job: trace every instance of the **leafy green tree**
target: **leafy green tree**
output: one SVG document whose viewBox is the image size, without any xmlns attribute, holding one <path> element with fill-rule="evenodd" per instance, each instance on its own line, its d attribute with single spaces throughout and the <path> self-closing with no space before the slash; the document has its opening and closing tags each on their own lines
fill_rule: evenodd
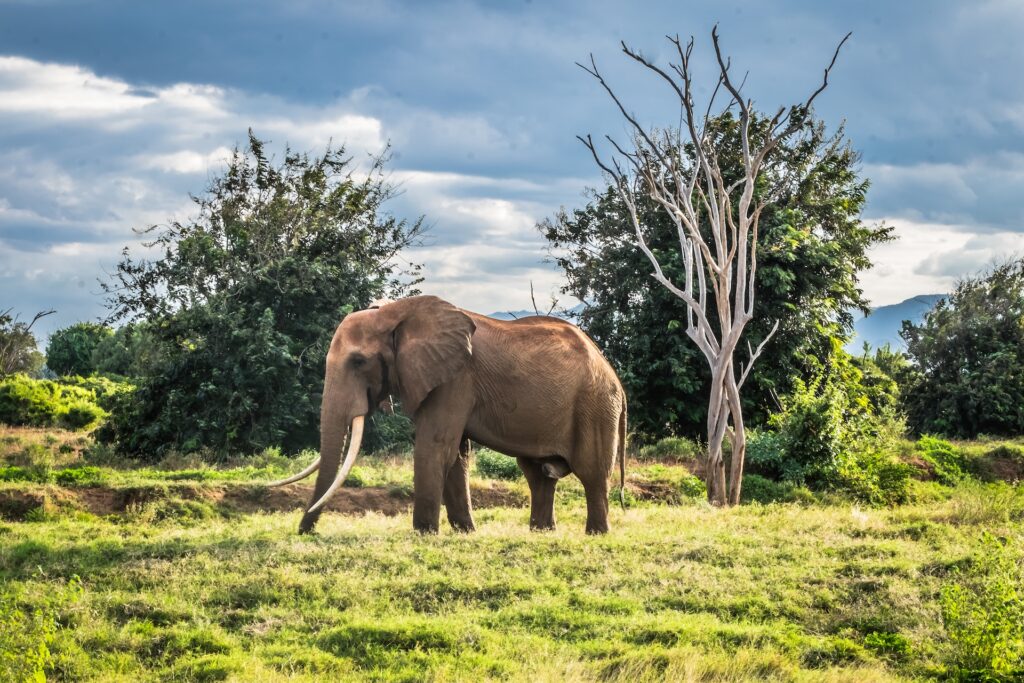
<svg viewBox="0 0 1024 683">
<path fill-rule="evenodd" d="M 102 339 L 93 351 L 92 362 L 96 372 L 127 377 L 142 377 L 159 364 L 160 341 L 145 321 L 123 325 L 116 329 L 114 333 Z"/>
<path fill-rule="evenodd" d="M 818 371 L 837 339 L 847 339 L 852 331 L 852 309 L 868 310 L 857 276 L 871 265 L 867 253 L 870 247 L 891 239 L 891 227 L 866 225 L 860 217 L 869 183 L 857 175 L 858 156 L 841 131 L 829 136 L 821 123 L 809 118 L 801 135 L 785 140 L 766 161 L 765 177 L 782 186 L 777 198 L 759 217 L 757 314 L 746 334 L 755 344 L 766 336 L 777 319 L 780 327 L 753 368 L 744 392 L 744 411 L 755 423 L 763 421 L 776 396 L 791 392 L 794 379 Z M 631 421 L 645 440 L 668 435 L 700 436 L 704 433 L 710 377 L 706 361 L 686 334 L 686 306 L 650 276 L 651 265 L 638 248 L 625 204 L 611 186 L 589 193 L 590 200 L 584 208 L 561 211 L 538 226 L 549 241 L 552 255 L 568 278 L 564 291 L 586 302 L 579 323 L 595 339 L 617 369 L 629 396 Z M 666 212 L 651 200 L 639 197 L 638 211 L 647 241 L 668 278 L 681 283 L 684 270 L 677 231 Z M 726 178 L 742 178 L 738 121 L 727 114 L 708 123 L 719 139 L 719 156 Z M 767 121 L 761 117 L 752 122 L 753 136 L 764 135 Z"/>
<path fill-rule="evenodd" d="M 113 330 L 106 325 L 90 322 L 80 322 L 58 330 L 51 335 L 46 349 L 46 363 L 50 370 L 59 375 L 89 375 L 96 371 L 93 359 L 94 353 L 103 340 L 113 336 Z"/>
<path fill-rule="evenodd" d="M 30 322 L 20 321 L 18 315 L 12 315 L 12 308 L 0 312 L 0 377 L 15 373 L 34 374 L 42 368 L 45 358 L 38 350 L 36 339 L 31 330 L 35 323 L 42 318 L 55 312 L 51 310 L 38 312 Z"/>
<path fill-rule="evenodd" d="M 939 301 L 919 325 L 905 320 L 901 333 L 916 371 L 907 381 L 904 400 L 911 428 L 916 431 L 968 438 L 981 434 L 1004 435 L 1024 435 L 1024 259 L 997 264 L 986 273 L 960 281 L 950 297 Z"/>
<path fill-rule="evenodd" d="M 381 205 L 394 194 L 383 173 L 384 157 L 373 158 L 368 168 L 359 168 L 339 149 L 327 149 L 320 157 L 286 151 L 279 164 L 267 156 L 263 143 L 250 132 L 247 148 L 236 150 L 225 173 L 214 179 L 205 195 L 195 198 L 198 213 L 193 219 L 147 230 L 158 256 L 151 260 L 133 258 L 127 250 L 107 288 L 113 319 L 145 320 L 159 353 L 134 394 L 127 396 L 99 435 L 127 452 L 152 456 L 171 448 L 183 451 L 250 452 L 273 446 L 296 450 L 316 444 L 325 357 L 333 331 L 345 315 L 379 297 L 402 295 L 418 271 L 414 265 L 402 270 L 398 254 L 417 239 L 422 222 L 407 223 L 384 212 Z"/>
</svg>

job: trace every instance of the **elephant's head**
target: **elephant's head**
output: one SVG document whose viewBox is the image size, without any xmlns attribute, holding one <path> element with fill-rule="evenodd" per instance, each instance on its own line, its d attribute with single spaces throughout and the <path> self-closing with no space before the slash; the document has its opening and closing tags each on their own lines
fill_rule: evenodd
<svg viewBox="0 0 1024 683">
<path fill-rule="evenodd" d="M 414 416 L 430 392 L 456 375 L 465 367 L 472 354 L 471 339 L 476 327 L 469 316 L 451 304 L 433 296 L 416 296 L 350 314 L 337 329 L 328 352 L 321 416 L 321 436 L 320 459 L 302 473 L 278 483 L 289 483 L 320 469 L 313 502 L 302 524 L 303 531 L 311 528 L 320 509 L 348 475 L 360 448 L 364 419 L 393 393 L 399 395 L 404 413 Z M 338 467 L 346 432 L 351 434 L 343 466 Z"/>
</svg>

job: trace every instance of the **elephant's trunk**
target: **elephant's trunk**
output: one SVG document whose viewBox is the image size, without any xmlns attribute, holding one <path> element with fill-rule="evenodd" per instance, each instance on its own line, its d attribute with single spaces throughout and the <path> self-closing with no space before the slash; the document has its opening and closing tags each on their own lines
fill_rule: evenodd
<svg viewBox="0 0 1024 683">
<path fill-rule="evenodd" d="M 322 497 L 307 510 L 307 515 L 315 512 L 325 504 L 346 479 L 354 463 L 361 445 L 365 416 L 360 415 L 353 418 L 351 426 L 351 434 L 349 440 L 349 446 L 342 466 L 338 471 L 334 480 Z"/>
</svg>

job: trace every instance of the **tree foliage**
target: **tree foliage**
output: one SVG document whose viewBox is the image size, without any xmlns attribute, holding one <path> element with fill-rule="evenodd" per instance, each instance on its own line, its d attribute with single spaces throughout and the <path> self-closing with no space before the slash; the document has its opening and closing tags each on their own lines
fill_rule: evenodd
<svg viewBox="0 0 1024 683">
<path fill-rule="evenodd" d="M 152 326 L 143 321 L 127 324 L 117 328 L 112 334 L 101 339 L 93 352 L 91 362 L 96 372 L 109 375 L 117 375 L 127 377 L 144 377 L 160 363 L 160 339 L 152 331 Z"/>
<path fill-rule="evenodd" d="M 43 354 L 38 351 L 36 339 L 31 330 L 34 324 L 41 318 L 55 312 L 51 310 L 38 312 L 30 322 L 21 321 L 18 315 L 12 315 L 12 308 L 0 312 L 0 377 L 15 373 L 34 373 L 40 370 L 45 360 Z"/>
<path fill-rule="evenodd" d="M 997 264 L 988 272 L 961 280 L 948 299 L 940 300 L 919 325 L 905 320 L 901 334 L 916 371 L 906 378 L 905 401 L 910 427 L 919 433 L 928 432 L 969 439 L 980 434 L 1017 435 L 1024 433 L 1024 259 Z"/>
<path fill-rule="evenodd" d="M 409 223 L 383 212 L 382 205 L 395 192 L 383 175 L 384 157 L 374 158 L 367 169 L 361 169 L 340 149 L 329 149 L 317 157 L 286 150 L 280 163 L 267 156 L 263 143 L 250 132 L 247 148 L 236 150 L 225 173 L 213 180 L 205 195 L 194 198 L 198 215 L 187 221 L 146 229 L 155 258 L 134 258 L 127 249 L 107 290 L 113 319 L 143 320 L 157 350 L 135 394 L 118 408 L 100 435 L 129 452 L 153 456 L 167 449 L 249 452 L 275 445 L 294 451 L 316 443 L 326 351 L 335 328 L 345 315 L 379 297 L 404 294 L 418 270 L 414 265 L 403 269 L 397 261 L 400 251 L 416 240 L 422 221 Z"/>
<path fill-rule="evenodd" d="M 779 196 L 761 214 L 758 241 L 758 312 L 747 333 L 753 343 L 767 335 L 776 319 L 781 324 L 748 379 L 744 408 L 756 422 L 763 421 L 773 396 L 790 392 L 794 378 L 817 370 L 816 358 L 829 356 L 834 338 L 847 338 L 852 330 L 852 309 L 868 307 L 858 283 L 858 274 L 870 266 L 867 249 L 890 238 L 891 227 L 866 225 L 860 218 L 868 185 L 856 172 L 858 157 L 841 131 L 829 136 L 821 123 L 807 119 L 802 135 L 784 141 L 766 161 L 765 181 L 774 183 Z M 696 436 L 703 432 L 711 373 L 697 348 L 685 336 L 685 307 L 675 296 L 651 278 L 649 261 L 637 248 L 627 211 L 614 187 L 591 192 L 589 202 L 582 209 L 564 210 L 539 225 L 558 264 L 569 279 L 565 291 L 586 303 L 579 324 L 597 341 L 618 371 L 629 396 L 634 425 L 648 438 L 674 434 Z M 662 208 L 646 199 L 638 207 L 646 240 L 669 278 L 681 282 L 684 267 L 676 229 Z M 728 114 L 709 122 L 719 139 L 720 164 L 727 179 L 742 177 L 738 123 Z M 767 122 L 759 117 L 752 124 L 752 136 L 763 135 Z"/>
<path fill-rule="evenodd" d="M 58 375 L 91 375 L 96 369 L 93 357 L 97 349 L 104 340 L 115 333 L 109 326 L 91 322 L 80 322 L 56 331 L 49 338 L 46 353 L 47 367 Z"/>
</svg>

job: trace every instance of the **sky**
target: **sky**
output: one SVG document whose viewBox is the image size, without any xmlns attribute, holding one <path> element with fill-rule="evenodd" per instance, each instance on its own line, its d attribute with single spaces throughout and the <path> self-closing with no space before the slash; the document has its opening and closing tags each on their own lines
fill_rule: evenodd
<svg viewBox="0 0 1024 683">
<path fill-rule="evenodd" d="M 844 122 L 871 186 L 864 219 L 892 225 L 899 240 L 872 252 L 875 267 L 861 276 L 862 286 L 874 306 L 895 303 L 918 294 L 948 291 L 955 280 L 1024 249 L 1024 77 L 1024 2 L 1001 0 L 828 3 L 790 0 L 682 2 L 532 1 L 179 1 L 0 0 L 0 310 L 12 307 L 26 318 L 42 308 L 58 311 L 38 325 L 42 336 L 59 327 L 104 315 L 101 287 L 126 244 L 139 249 L 134 229 L 193 215 L 189 194 L 202 192 L 250 127 L 274 149 L 322 150 L 329 142 L 344 143 L 358 161 L 392 144 L 391 178 L 402 190 L 388 210 L 411 220 L 423 214 L 430 229 L 424 244 L 406 255 L 424 265 L 424 290 L 480 312 L 530 308 L 531 282 L 542 304 L 564 283 L 535 224 L 559 209 L 584 206 L 586 188 L 602 185 L 600 175 L 576 134 L 625 134 L 622 119 L 595 81 L 575 65 L 592 54 L 608 79 L 646 125 L 670 125 L 679 116 L 668 91 L 620 54 L 621 39 L 664 64 L 670 53 L 665 34 L 695 35 L 699 95 L 712 85 L 710 31 L 715 22 L 736 69 L 748 73 L 746 91 L 766 111 L 801 100 L 816 86 L 837 42 L 852 30 L 815 113 L 833 128 Z"/>
</svg>

